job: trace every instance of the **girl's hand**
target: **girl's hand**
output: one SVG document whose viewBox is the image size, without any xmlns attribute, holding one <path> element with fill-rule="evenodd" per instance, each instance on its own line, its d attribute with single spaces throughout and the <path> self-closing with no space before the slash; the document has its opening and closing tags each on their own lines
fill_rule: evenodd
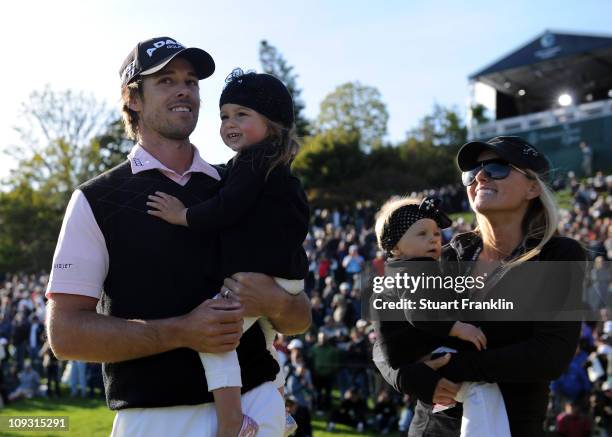
<svg viewBox="0 0 612 437">
<path fill-rule="evenodd" d="M 485 335 L 481 329 L 471 324 L 461 322 L 457 321 L 450 330 L 449 335 L 450 336 L 456 337 L 466 341 L 471 342 L 475 345 L 478 351 L 482 350 L 487 348 L 487 340 Z"/>
<path fill-rule="evenodd" d="M 186 217 L 187 209 L 181 201 L 175 197 L 162 192 L 157 191 L 154 195 L 149 195 L 147 199 L 151 199 L 146 204 L 156 209 L 154 210 L 148 210 L 147 213 L 160 218 L 172 224 L 178 225 L 187 226 L 187 221 Z"/>
</svg>

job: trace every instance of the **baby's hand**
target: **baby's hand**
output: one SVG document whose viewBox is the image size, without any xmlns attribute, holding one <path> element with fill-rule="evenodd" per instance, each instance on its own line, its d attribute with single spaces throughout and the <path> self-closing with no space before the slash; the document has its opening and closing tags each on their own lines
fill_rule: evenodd
<svg viewBox="0 0 612 437">
<path fill-rule="evenodd" d="M 486 348 L 487 344 L 487 340 L 485 335 L 481 329 L 471 324 L 460 322 L 462 321 L 457 321 L 450 330 L 449 335 L 455 337 L 468 341 L 473 343 L 479 351 Z"/>
<path fill-rule="evenodd" d="M 154 210 L 148 210 L 147 213 L 163 219 L 164 220 L 172 224 L 178 225 L 187 226 L 187 221 L 186 217 L 187 209 L 181 201 L 175 197 L 162 192 L 155 192 L 155 195 L 149 195 L 148 197 L 151 201 L 146 202 L 147 205 L 156 209 Z"/>
</svg>

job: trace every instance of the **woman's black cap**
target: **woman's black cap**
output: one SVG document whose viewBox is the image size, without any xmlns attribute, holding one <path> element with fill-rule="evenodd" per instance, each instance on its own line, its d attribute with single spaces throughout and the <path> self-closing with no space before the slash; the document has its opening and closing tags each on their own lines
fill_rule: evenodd
<svg viewBox="0 0 612 437">
<path fill-rule="evenodd" d="M 457 161 L 459 168 L 463 171 L 467 171 L 472 169 L 477 166 L 477 159 L 481 152 L 485 150 L 490 150 L 496 153 L 499 157 L 516 166 L 523 169 L 530 169 L 539 174 L 544 175 L 550 171 L 550 163 L 547 157 L 533 146 L 521 138 L 516 136 L 499 136 L 484 142 L 478 141 L 468 142 L 461 147 L 457 155 Z"/>
</svg>

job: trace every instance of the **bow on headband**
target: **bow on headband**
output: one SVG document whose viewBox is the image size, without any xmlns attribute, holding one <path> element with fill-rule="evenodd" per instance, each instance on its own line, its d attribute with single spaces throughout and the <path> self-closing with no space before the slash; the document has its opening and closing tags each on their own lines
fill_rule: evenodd
<svg viewBox="0 0 612 437">
<path fill-rule="evenodd" d="M 433 219 L 442 230 L 452 225 L 452 221 L 444 212 L 439 209 L 440 199 L 429 197 L 425 197 L 419 205 L 404 205 L 393 212 L 383 228 L 381 239 L 382 248 L 386 251 L 388 257 L 391 257 L 391 251 L 397 244 L 406 231 L 417 221 L 424 218 Z"/>
</svg>

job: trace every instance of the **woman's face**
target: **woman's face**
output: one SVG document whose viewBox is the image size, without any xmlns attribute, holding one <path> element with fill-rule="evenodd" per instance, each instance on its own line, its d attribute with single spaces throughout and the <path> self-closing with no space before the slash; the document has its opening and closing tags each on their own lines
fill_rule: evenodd
<svg viewBox="0 0 612 437">
<path fill-rule="evenodd" d="M 540 195 L 540 190 L 537 181 L 530 179 L 525 175 L 513 168 L 505 179 L 493 179 L 488 177 L 485 172 L 481 170 L 477 175 L 474 183 L 467 188 L 467 192 L 471 207 L 475 211 L 486 216 L 487 214 L 502 213 L 525 212 L 530 200 Z M 501 158 L 495 152 L 487 150 L 481 153 L 477 159 L 479 163 L 486 160 Z"/>
</svg>

